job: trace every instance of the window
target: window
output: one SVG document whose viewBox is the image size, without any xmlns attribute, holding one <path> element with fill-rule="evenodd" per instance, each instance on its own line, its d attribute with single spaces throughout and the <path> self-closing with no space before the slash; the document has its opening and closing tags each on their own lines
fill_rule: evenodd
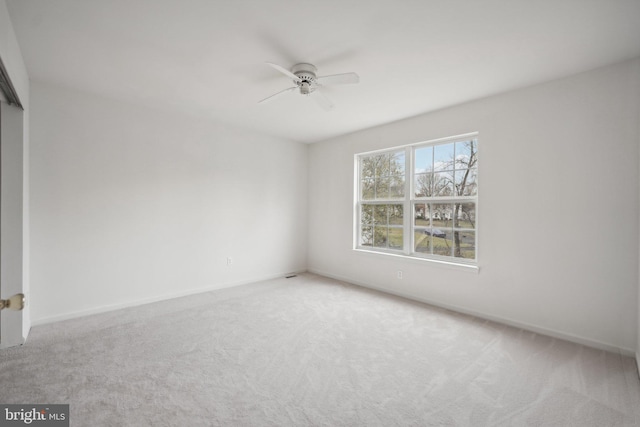
<svg viewBox="0 0 640 427">
<path fill-rule="evenodd" d="M 477 257 L 477 222 L 476 218 L 477 196 L 478 145 L 477 134 L 452 138 L 357 155 L 356 248 L 417 257 L 473 263 Z"/>
</svg>

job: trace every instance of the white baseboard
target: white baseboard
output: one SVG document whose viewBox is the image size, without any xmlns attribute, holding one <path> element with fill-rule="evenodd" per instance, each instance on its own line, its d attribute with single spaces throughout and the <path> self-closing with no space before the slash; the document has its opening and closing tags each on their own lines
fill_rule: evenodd
<svg viewBox="0 0 640 427">
<path fill-rule="evenodd" d="M 640 364 L 634 350 L 623 348 L 587 338 L 514 320 L 454 305 L 453 305 L 407 293 L 401 292 L 379 287 L 350 278 L 314 269 L 308 269 L 309 272 L 363 287 L 398 296 L 442 308 L 507 325 L 544 335 L 607 351 L 621 354 L 625 356 L 635 357 L 640 369 Z"/>
<path fill-rule="evenodd" d="M 253 278 L 235 282 L 228 282 L 184 291 L 174 292 L 153 297 L 100 306 L 87 309 L 69 312 L 53 316 L 36 319 L 32 319 L 32 326 L 36 326 L 66 320 L 122 309 L 186 296 L 217 290 L 259 282 L 284 277 L 284 276 L 297 273 L 288 272 L 277 274 Z"/>
</svg>

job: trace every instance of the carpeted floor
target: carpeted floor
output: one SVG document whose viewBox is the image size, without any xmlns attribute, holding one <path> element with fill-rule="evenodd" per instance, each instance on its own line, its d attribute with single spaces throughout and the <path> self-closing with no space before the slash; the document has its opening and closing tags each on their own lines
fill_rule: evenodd
<svg viewBox="0 0 640 427">
<path fill-rule="evenodd" d="M 88 317 L 34 327 L 26 346 L 0 351 L 0 403 L 70 403 L 71 426 L 432 426 L 640 426 L 640 383 L 633 359 L 432 307 L 305 273 L 295 278 L 267 281 Z"/>
</svg>

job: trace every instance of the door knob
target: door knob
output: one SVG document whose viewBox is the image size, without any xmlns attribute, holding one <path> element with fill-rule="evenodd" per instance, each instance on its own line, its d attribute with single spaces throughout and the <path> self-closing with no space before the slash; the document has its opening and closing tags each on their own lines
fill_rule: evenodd
<svg viewBox="0 0 640 427">
<path fill-rule="evenodd" d="M 0 299 L 0 310 L 7 308 L 8 309 L 18 311 L 23 309 L 25 304 L 25 298 L 24 294 L 20 293 L 10 297 L 9 299 L 4 300 Z"/>
</svg>

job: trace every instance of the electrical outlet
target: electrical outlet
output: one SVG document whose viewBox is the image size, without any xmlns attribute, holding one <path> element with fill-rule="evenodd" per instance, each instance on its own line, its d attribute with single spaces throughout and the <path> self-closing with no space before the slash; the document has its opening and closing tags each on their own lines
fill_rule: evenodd
<svg viewBox="0 0 640 427">
<path fill-rule="evenodd" d="M 227 266 L 230 267 L 232 265 L 233 261 L 234 260 L 230 257 L 227 257 L 226 262 Z"/>
<path fill-rule="evenodd" d="M 402 270 L 398 270 L 397 273 L 397 279 L 403 279 L 403 272 Z"/>
</svg>

